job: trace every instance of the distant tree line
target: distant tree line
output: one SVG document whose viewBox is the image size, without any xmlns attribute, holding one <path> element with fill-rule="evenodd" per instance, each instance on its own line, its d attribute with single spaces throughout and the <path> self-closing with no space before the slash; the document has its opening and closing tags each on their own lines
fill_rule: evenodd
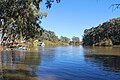
<svg viewBox="0 0 120 80">
<path fill-rule="evenodd" d="M 61 43 L 66 43 L 72 45 L 80 45 L 80 41 L 79 37 L 75 37 L 75 36 L 71 39 L 67 37 L 63 36 L 60 37 L 60 38 L 57 36 L 56 35 L 53 31 L 43 30 L 41 37 L 40 35 L 38 39 L 41 41 L 46 40 L 56 43 L 63 42 Z"/>
<path fill-rule="evenodd" d="M 77 37 L 73 36 L 72 39 L 69 44 L 72 45 L 80 45 L 81 43 L 79 37 Z"/>
</svg>

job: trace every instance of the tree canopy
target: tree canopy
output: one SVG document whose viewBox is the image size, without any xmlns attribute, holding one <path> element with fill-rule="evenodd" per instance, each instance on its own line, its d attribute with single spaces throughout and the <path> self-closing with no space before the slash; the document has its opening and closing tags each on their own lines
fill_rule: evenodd
<svg viewBox="0 0 120 80">
<path fill-rule="evenodd" d="M 60 41 L 61 41 L 65 43 L 69 43 L 70 41 L 70 39 L 66 37 L 62 36 L 60 37 Z"/>
<path fill-rule="evenodd" d="M 107 46 L 116 45 L 120 45 L 120 18 L 116 18 L 112 19 L 97 26 L 98 27 L 93 27 L 89 29 L 87 29 L 84 31 L 83 44 L 84 45 L 90 46 L 94 45 L 99 46 L 100 45 Z"/>
<path fill-rule="evenodd" d="M 18 39 L 27 39 L 31 37 L 34 37 L 36 33 L 40 33 L 41 31 L 39 30 L 42 30 L 38 22 L 40 22 L 41 18 L 46 17 L 47 15 L 47 13 L 44 13 L 40 12 L 40 5 L 42 1 L 43 0 L 0 0 L 0 24 L 1 22 L 0 27 L 2 30 L 2 40 L 5 41 L 13 40 Z M 47 8 L 51 8 L 51 6 L 54 1 L 52 0 L 46 0 L 46 3 L 45 4 Z M 61 2 L 59 1 L 61 0 L 56 0 L 57 3 Z"/>
</svg>

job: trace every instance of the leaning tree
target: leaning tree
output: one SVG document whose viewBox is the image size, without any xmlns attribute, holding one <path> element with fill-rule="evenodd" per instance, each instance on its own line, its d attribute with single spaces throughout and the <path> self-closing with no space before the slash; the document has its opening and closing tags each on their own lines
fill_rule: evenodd
<svg viewBox="0 0 120 80">
<path fill-rule="evenodd" d="M 2 30 L 2 41 L 12 41 L 10 40 L 14 41 L 16 39 L 28 39 L 32 37 L 33 38 L 36 34 L 37 33 L 43 32 L 39 30 L 42 30 L 38 22 L 41 22 L 39 21 L 43 16 L 46 17 L 47 15 L 47 13 L 42 13 L 40 10 L 40 5 L 42 2 L 42 0 L 0 0 L 0 27 Z M 51 6 L 54 1 L 52 0 L 46 0 L 46 4 L 45 2 L 47 8 L 51 8 Z M 59 1 L 61 0 L 56 0 L 57 3 L 61 2 Z"/>
</svg>

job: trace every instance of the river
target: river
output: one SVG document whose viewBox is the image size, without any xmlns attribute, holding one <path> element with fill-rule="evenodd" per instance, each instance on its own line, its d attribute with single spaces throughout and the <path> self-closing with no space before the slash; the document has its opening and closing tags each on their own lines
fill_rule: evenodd
<svg viewBox="0 0 120 80">
<path fill-rule="evenodd" d="M 60 47 L 56 47 L 34 48 L 36 50 L 28 51 L 2 51 L 0 54 L 0 80 L 120 80 L 120 48 L 106 47 L 90 47 L 74 46 L 70 46 L 64 47 L 58 46 Z"/>
</svg>

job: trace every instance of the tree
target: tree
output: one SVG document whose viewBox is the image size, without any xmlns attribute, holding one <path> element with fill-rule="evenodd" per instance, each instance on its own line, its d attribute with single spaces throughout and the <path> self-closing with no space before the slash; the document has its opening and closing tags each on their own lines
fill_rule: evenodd
<svg viewBox="0 0 120 80">
<path fill-rule="evenodd" d="M 61 36 L 60 38 L 60 42 L 61 41 L 65 43 L 69 43 L 70 39 L 66 37 Z"/>
<path fill-rule="evenodd" d="M 6 41 L 13 40 L 13 41 L 17 38 L 22 40 L 23 39 L 27 39 L 31 37 L 33 38 L 36 34 L 37 33 L 41 32 L 41 28 L 39 24 L 38 22 L 37 24 L 37 20 L 39 23 L 42 17 L 43 19 L 43 16 L 47 17 L 47 13 L 42 13 L 40 12 L 40 8 L 39 4 L 41 4 L 42 0 L 0 0 L 0 21 L 1 25 L 0 23 L 0 28 L 4 29 L 2 31 L 2 40 Z M 47 8 L 51 8 L 51 6 L 53 2 L 53 0 L 46 0 L 46 4 L 45 2 Z M 61 0 L 56 0 L 57 3 L 61 2 L 59 1 Z"/>
<path fill-rule="evenodd" d="M 79 37 L 75 37 L 75 35 L 72 39 L 73 42 L 80 42 L 80 41 Z"/>
<path fill-rule="evenodd" d="M 75 37 L 75 35 L 72 39 L 72 42 L 69 44 L 76 45 L 80 45 L 80 41 L 79 37 Z"/>
<path fill-rule="evenodd" d="M 91 45 L 98 46 L 102 46 L 100 45 L 105 46 L 120 45 L 120 35 L 119 37 L 120 33 L 120 18 L 115 18 L 110 20 L 106 22 L 105 22 L 100 25 L 99 25 L 96 27 L 89 29 L 85 30 L 84 32 L 83 41 L 83 45 L 88 46 L 93 46 Z"/>
<path fill-rule="evenodd" d="M 112 4 L 111 7 L 113 7 L 113 10 L 119 9 L 120 8 L 120 4 Z"/>
<path fill-rule="evenodd" d="M 41 36 L 41 40 L 47 40 L 53 42 L 58 42 L 59 41 L 58 36 L 57 37 L 53 31 L 50 31 L 44 30 L 43 34 Z"/>
</svg>

